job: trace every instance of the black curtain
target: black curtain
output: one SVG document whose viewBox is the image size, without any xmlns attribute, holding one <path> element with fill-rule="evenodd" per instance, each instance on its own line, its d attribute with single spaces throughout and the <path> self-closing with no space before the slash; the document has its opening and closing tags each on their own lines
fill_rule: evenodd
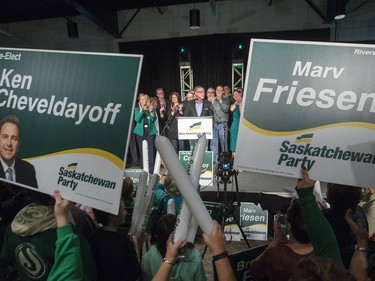
<svg viewBox="0 0 375 281">
<path fill-rule="evenodd" d="M 288 31 L 276 32 L 254 33 L 219 34 L 209 35 L 166 39 L 119 43 L 119 48 L 121 53 L 135 54 L 143 54 L 143 63 L 138 92 L 144 92 L 154 97 L 156 88 L 163 87 L 167 97 L 173 91 L 181 92 L 180 85 L 179 68 L 181 59 L 186 60 L 186 53 L 190 53 L 190 59 L 193 71 L 194 85 L 201 85 L 207 89 L 209 87 L 215 87 L 220 84 L 230 86 L 232 82 L 231 71 L 231 65 L 233 60 L 242 60 L 245 64 L 246 70 L 247 57 L 251 38 L 274 39 L 316 41 L 329 41 L 330 37 L 330 29 L 319 29 L 299 31 Z M 180 53 L 181 48 L 185 48 L 185 54 Z M 242 44 L 242 50 L 238 49 L 238 44 Z"/>
</svg>

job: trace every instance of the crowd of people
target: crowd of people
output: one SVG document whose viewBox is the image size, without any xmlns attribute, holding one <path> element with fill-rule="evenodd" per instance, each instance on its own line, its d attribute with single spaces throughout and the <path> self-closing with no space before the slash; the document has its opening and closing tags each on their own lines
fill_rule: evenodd
<svg viewBox="0 0 375 281">
<path fill-rule="evenodd" d="M 143 169 L 142 156 L 142 141 L 147 139 L 148 145 L 149 173 L 153 172 L 153 168 L 155 153 L 154 144 L 155 136 L 159 134 L 167 137 L 171 142 L 176 152 L 187 150 L 191 150 L 194 143 L 194 139 L 187 141 L 179 139 L 178 132 L 178 117 L 203 117 L 212 116 L 213 120 L 213 136 L 208 147 L 213 153 L 213 161 L 217 162 L 219 153 L 231 151 L 234 156 L 236 146 L 241 108 L 243 91 L 241 88 L 235 89 L 232 96 L 229 86 L 218 85 L 216 89 L 211 87 L 207 89 L 207 95 L 204 87 L 198 86 L 186 93 L 183 101 L 179 92 L 173 92 L 169 95 L 169 99 L 166 98 L 163 88 L 156 89 L 156 102 L 152 102 L 153 98 L 143 93 L 138 94 L 138 103 L 135 110 L 134 119 L 134 128 L 133 133 L 135 137 L 137 145 L 130 144 L 130 155 L 132 159 L 131 164 L 139 164 Z"/>
<path fill-rule="evenodd" d="M 142 233 L 138 238 L 122 230 L 127 214 L 126 207 L 134 207 L 134 189 L 132 179 L 124 178 L 122 195 L 117 216 L 97 209 L 83 210 L 63 198 L 57 189 L 52 196 L 39 192 L 34 169 L 31 164 L 16 157 L 20 145 L 21 127 L 17 116 L 6 116 L 0 123 L 0 177 L 6 181 L 0 181 L 0 272 L 5 280 L 48 280 L 52 281 L 99 280 L 152 280 L 156 281 L 173 280 L 206 280 L 206 274 L 201 255 L 194 245 L 183 240 L 173 241 L 173 235 L 181 203 L 183 199 L 177 188 L 178 184 L 167 174 L 162 175 L 155 192 L 156 199 L 166 212 L 168 199 L 173 199 L 175 206 L 174 214 L 166 214 L 160 217 L 149 235 Z M 296 185 L 297 199 L 292 200 L 286 215 L 286 223 L 289 237 L 284 233 L 277 215 L 274 224 L 274 237 L 266 250 L 251 262 L 250 271 L 254 280 L 279 280 L 369 281 L 375 278 L 374 266 L 375 250 L 371 248 L 374 244 L 373 221 L 373 199 L 371 189 L 335 184 L 327 184 L 327 203 L 316 201 L 313 191 L 315 182 L 304 168 Z M 235 90 L 233 97 L 225 97 L 225 87 L 217 86 L 215 98 L 211 89 L 209 99 L 205 99 L 204 87 L 197 86 L 194 91 L 195 99 L 182 103 L 178 93 L 171 93 L 171 101 L 166 101 L 161 89 L 156 90 L 158 99 L 151 102 L 147 95 L 141 94 L 134 118 L 136 123 L 134 133 L 138 142 L 144 139 L 149 141 L 149 149 L 158 131 L 155 120 L 164 120 L 164 127 L 171 123 L 168 116 L 174 115 L 189 116 L 210 116 L 217 110 L 232 112 L 231 134 L 238 128 L 239 116 L 235 112 L 241 108 L 242 93 L 240 89 Z M 211 233 L 203 233 L 202 237 L 211 252 L 218 279 L 222 281 L 237 280 L 229 260 L 223 228 L 214 220 Z M 230 120 L 219 116 L 214 117 L 220 146 L 221 120 Z M 33 188 L 25 189 L 11 182 L 25 183 Z M 150 238 L 151 247 L 145 251 L 145 242 Z M 178 150 L 180 146 L 177 138 L 171 138 Z M 230 103 L 224 99 L 234 99 Z"/>
<path fill-rule="evenodd" d="M 138 238 L 120 228 L 125 222 L 127 214 L 125 203 L 130 207 L 134 206 L 134 188 L 132 179 L 124 178 L 122 194 L 117 215 L 108 213 L 94 208 L 83 207 L 79 203 L 73 204 L 63 198 L 57 189 L 52 196 L 38 191 L 38 186 L 33 165 L 16 157 L 20 146 L 21 128 L 19 119 L 14 115 L 4 117 L 0 123 L 0 159 L 1 163 L 0 200 L 0 227 L 1 233 L 0 280 L 48 280 L 52 281 L 105 280 L 141 280 L 142 276 L 144 280 L 170 280 L 171 269 L 177 280 L 205 280 L 205 272 L 200 253 L 191 245 L 183 247 L 184 259 L 180 259 L 178 253 L 184 241 L 171 242 L 171 236 L 177 220 L 176 215 L 165 215 L 158 220 L 151 236 L 152 246 L 142 258 L 144 241 L 149 239 L 143 232 Z M 211 243 L 210 248 L 215 252 L 219 252 L 225 244 L 224 233 L 220 230 L 204 238 Z M 159 183 L 161 187 L 166 184 L 168 193 L 175 193 L 173 197 L 176 201 L 179 195 L 173 180 L 169 177 Z M 139 114 L 148 109 L 144 121 L 150 125 L 155 116 L 149 109 L 139 108 Z M 226 256 L 217 259 L 232 271 Z M 15 183 L 30 185 L 31 189 L 24 188 Z M 142 96 L 140 103 L 143 107 L 146 104 Z M 211 241 L 222 241 L 216 244 Z M 195 274 L 191 273 L 193 266 Z M 185 278 L 181 277 L 182 271 Z"/>
</svg>

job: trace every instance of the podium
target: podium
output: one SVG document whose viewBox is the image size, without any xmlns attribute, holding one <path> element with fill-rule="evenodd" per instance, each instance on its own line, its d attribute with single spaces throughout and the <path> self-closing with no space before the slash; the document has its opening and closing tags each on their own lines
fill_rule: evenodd
<svg viewBox="0 0 375 281">
<path fill-rule="evenodd" d="M 178 140 L 186 140 L 197 139 L 199 134 L 206 133 L 206 139 L 213 139 L 213 116 L 205 116 L 203 117 L 177 117 L 178 127 Z"/>
</svg>

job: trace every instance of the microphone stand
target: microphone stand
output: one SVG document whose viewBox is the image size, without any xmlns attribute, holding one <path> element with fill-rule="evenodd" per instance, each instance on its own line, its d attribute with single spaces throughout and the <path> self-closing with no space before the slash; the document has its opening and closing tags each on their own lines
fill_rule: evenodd
<svg viewBox="0 0 375 281">
<path fill-rule="evenodd" d="M 169 128 L 169 125 L 177 113 L 178 109 L 179 111 L 179 106 L 174 107 L 176 108 L 171 112 L 171 114 L 168 118 L 161 133 L 159 134 L 163 136 L 164 136 L 165 131 L 168 126 Z M 174 114 L 172 114 L 172 112 L 174 112 Z"/>
</svg>

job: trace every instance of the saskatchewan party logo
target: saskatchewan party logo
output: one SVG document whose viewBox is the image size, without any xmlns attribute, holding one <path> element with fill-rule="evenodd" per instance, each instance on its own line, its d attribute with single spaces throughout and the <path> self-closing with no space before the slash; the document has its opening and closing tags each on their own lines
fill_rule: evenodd
<svg viewBox="0 0 375 281">
<path fill-rule="evenodd" d="M 47 271 L 47 266 L 33 245 L 29 243 L 23 243 L 15 249 L 16 260 L 22 268 L 25 273 L 32 279 L 38 279 L 44 276 Z"/>
<path fill-rule="evenodd" d="M 59 168 L 57 184 L 62 186 L 67 187 L 74 191 L 78 186 L 80 181 L 82 182 L 91 184 L 109 189 L 115 189 L 116 186 L 116 182 L 98 177 L 90 173 L 87 173 L 83 171 L 79 171 L 77 162 L 73 162 L 64 167 Z"/>
<path fill-rule="evenodd" d="M 189 131 L 197 130 L 201 129 L 202 122 L 196 122 L 189 126 Z"/>
<path fill-rule="evenodd" d="M 288 140 L 283 140 L 279 149 L 280 155 L 277 164 L 281 166 L 294 167 L 305 167 L 310 170 L 318 159 L 326 159 L 340 161 L 347 161 L 361 163 L 369 165 L 375 164 L 375 154 L 349 150 L 345 147 L 336 146 L 332 147 L 326 145 L 316 146 L 313 143 L 313 138 L 314 134 L 303 134 L 295 138 L 294 143 Z"/>
<path fill-rule="evenodd" d="M 295 141 L 295 143 L 311 143 L 313 136 L 313 134 L 304 134 L 302 135 L 297 137 Z"/>
<path fill-rule="evenodd" d="M 67 170 L 76 170 L 78 163 L 72 163 L 67 166 Z"/>
</svg>

